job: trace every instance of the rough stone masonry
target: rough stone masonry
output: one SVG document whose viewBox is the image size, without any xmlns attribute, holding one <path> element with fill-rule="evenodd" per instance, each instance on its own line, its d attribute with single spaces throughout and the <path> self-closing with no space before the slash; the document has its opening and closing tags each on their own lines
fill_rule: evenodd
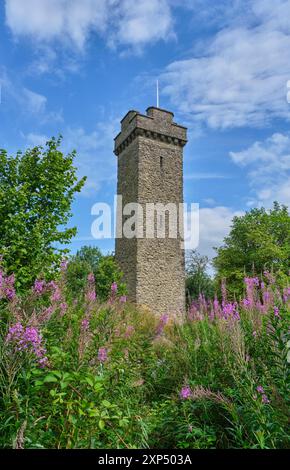
<svg viewBox="0 0 290 470">
<path fill-rule="evenodd" d="M 115 139 L 115 153 L 118 158 L 118 174 L 117 193 L 122 196 L 122 208 L 128 203 L 138 203 L 145 207 L 145 203 L 178 204 L 183 203 L 183 148 L 187 141 L 187 129 L 173 122 L 174 113 L 154 107 L 149 107 L 145 116 L 136 111 L 129 111 L 121 121 L 121 131 Z M 183 221 L 181 217 L 178 223 L 182 223 L 182 227 L 178 232 L 177 238 L 170 238 L 168 228 L 165 238 L 140 238 L 134 237 L 129 239 L 124 237 L 116 238 L 115 250 L 117 262 L 124 274 L 124 280 L 127 284 L 129 300 L 137 304 L 148 308 L 157 314 L 167 313 L 173 315 L 181 315 L 185 309 L 185 290 L 184 253 L 182 245 L 183 231 Z M 162 223 L 167 224 L 169 215 L 165 211 L 164 220 L 158 221 L 158 213 L 155 214 L 155 224 Z M 126 216 L 122 215 L 122 224 L 126 220 Z"/>
</svg>

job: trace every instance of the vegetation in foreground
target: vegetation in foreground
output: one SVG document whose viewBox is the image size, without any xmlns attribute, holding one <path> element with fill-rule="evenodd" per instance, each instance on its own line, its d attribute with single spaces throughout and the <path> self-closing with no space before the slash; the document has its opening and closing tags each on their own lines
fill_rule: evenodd
<svg viewBox="0 0 290 470">
<path fill-rule="evenodd" d="M 113 282 L 109 299 L 101 304 L 96 296 L 94 275 L 90 272 L 83 292 L 74 297 L 67 285 L 67 265 L 63 261 L 58 281 L 37 280 L 29 293 L 20 297 L 15 292 L 13 275 L 8 276 L 1 270 L 0 280 L 1 324 L 1 360 L 0 383 L 1 405 L 0 446 L 4 448 L 265 448 L 284 448 L 289 446 L 288 418 L 289 400 L 289 379 L 287 372 L 290 344 L 288 338 L 290 290 L 289 285 L 279 290 L 271 273 L 265 272 L 261 280 L 255 277 L 245 279 L 245 294 L 240 302 L 227 301 L 226 287 L 222 286 L 222 301 L 206 301 L 203 295 L 191 305 L 185 323 L 181 324 L 164 315 L 159 318 L 145 311 L 137 310 L 127 303 L 125 295 L 119 295 L 117 284 Z"/>
<path fill-rule="evenodd" d="M 169 318 L 166 312 L 160 318 L 147 311 L 137 310 L 127 302 L 122 277 L 112 255 L 103 256 L 97 248 L 84 247 L 67 261 L 60 262 L 67 249 L 56 248 L 56 244 L 68 244 L 76 232 L 76 228 L 67 228 L 73 200 L 84 184 L 85 179 L 78 180 L 74 163 L 75 152 L 65 155 L 60 151 L 61 139 L 52 138 L 44 148 L 38 146 L 14 157 L 0 149 L 0 252 L 2 256 L 0 263 L 0 448 L 284 448 L 289 446 L 289 382 L 290 342 L 288 337 L 290 289 L 289 283 L 290 235 L 290 216 L 287 208 L 275 203 L 272 210 L 254 209 L 244 215 L 233 219 L 231 232 L 217 252 L 214 262 L 216 276 L 213 281 L 206 272 L 208 259 L 192 252 L 187 265 L 187 289 L 188 313 L 184 324 Z M 222 281 L 227 277 L 227 288 Z"/>
</svg>

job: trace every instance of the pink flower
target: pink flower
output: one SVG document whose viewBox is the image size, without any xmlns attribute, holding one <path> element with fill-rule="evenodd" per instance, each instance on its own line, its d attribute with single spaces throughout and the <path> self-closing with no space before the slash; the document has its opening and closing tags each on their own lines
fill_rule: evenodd
<svg viewBox="0 0 290 470">
<path fill-rule="evenodd" d="M 60 316 L 62 317 L 64 316 L 66 312 L 68 307 L 67 305 L 68 304 L 64 302 L 62 303 L 61 303 L 59 307 L 60 307 Z"/>
<path fill-rule="evenodd" d="M 92 301 L 96 300 L 96 295 L 95 290 L 92 290 L 88 291 L 86 295 L 86 299 L 91 302 L 94 302 Z"/>
<path fill-rule="evenodd" d="M 64 258 L 61 262 L 60 265 L 62 271 L 66 271 L 68 264 L 68 260 Z"/>
<path fill-rule="evenodd" d="M 61 300 L 61 292 L 59 288 L 57 287 L 53 293 L 51 297 L 51 301 L 53 302 L 57 302 Z"/>
<path fill-rule="evenodd" d="M 40 313 L 40 314 L 38 318 L 38 322 L 41 323 L 45 323 L 45 322 L 49 321 L 55 310 L 55 308 L 56 307 L 50 306 L 46 308 Z"/>
<path fill-rule="evenodd" d="M 190 399 L 192 396 L 192 392 L 189 386 L 185 386 L 184 388 L 183 386 L 180 392 L 180 398 L 183 400 Z"/>
<path fill-rule="evenodd" d="M 251 301 L 249 299 L 245 298 L 242 302 L 244 307 L 246 308 L 251 306 Z"/>
<path fill-rule="evenodd" d="M 260 384 L 258 387 L 257 385 L 257 389 L 256 387 L 257 392 L 263 394 L 264 392 L 264 390 L 262 386 Z"/>
<path fill-rule="evenodd" d="M 169 318 L 169 316 L 168 314 L 165 314 L 161 315 L 158 326 L 157 327 L 157 332 L 156 330 L 157 335 L 161 335 L 164 329 L 164 328 L 168 322 Z"/>
<path fill-rule="evenodd" d="M 37 294 L 41 294 L 44 290 L 46 284 L 44 280 L 35 280 L 34 286 L 33 288 L 33 292 Z"/>
<path fill-rule="evenodd" d="M 11 301 L 12 300 L 15 298 L 16 292 L 14 288 L 15 287 L 6 287 L 4 290 L 4 294 L 6 295 L 7 299 Z"/>
<path fill-rule="evenodd" d="M 127 301 L 127 297 L 124 295 L 120 297 L 120 300 L 119 298 L 120 303 L 126 303 Z"/>
<path fill-rule="evenodd" d="M 88 329 L 89 325 L 89 320 L 86 318 L 84 318 L 81 323 L 81 328 L 84 332 L 85 331 Z"/>
<path fill-rule="evenodd" d="M 105 363 L 107 360 L 107 352 L 106 348 L 102 347 L 100 349 L 99 347 L 98 354 L 98 359 L 101 363 Z"/>
<path fill-rule="evenodd" d="M 274 316 L 280 318 L 279 309 L 278 307 L 274 306 Z"/>
<path fill-rule="evenodd" d="M 95 277 L 93 273 L 92 272 L 88 274 L 87 279 L 89 283 L 94 283 L 95 281 Z"/>
<path fill-rule="evenodd" d="M 117 283 L 115 282 L 113 282 L 111 286 L 111 290 L 112 294 L 116 294 L 116 293 L 118 289 Z"/>
<path fill-rule="evenodd" d="M 270 401 L 267 396 L 268 395 L 263 394 L 262 397 L 262 402 L 265 404 L 269 404 L 270 402 Z"/>
<path fill-rule="evenodd" d="M 6 339 L 7 342 L 10 342 L 16 346 L 16 350 L 21 352 L 26 351 L 34 355 L 40 367 L 44 367 L 48 365 L 48 359 L 46 356 L 46 349 L 42 345 L 42 337 L 39 331 L 36 327 L 28 327 L 24 328 L 22 324 L 19 322 L 14 325 L 15 326 L 10 327 Z"/>
</svg>

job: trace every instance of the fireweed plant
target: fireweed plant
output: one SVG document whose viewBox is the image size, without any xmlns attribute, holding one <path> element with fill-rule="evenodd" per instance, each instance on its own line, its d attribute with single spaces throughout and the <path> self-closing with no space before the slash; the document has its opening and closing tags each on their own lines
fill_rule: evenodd
<svg viewBox="0 0 290 470">
<path fill-rule="evenodd" d="M 0 374 L 0 404 L 1 408 L 0 447 L 8 448 L 284 448 L 289 446 L 289 380 L 288 369 L 290 358 L 289 323 L 290 285 L 278 286 L 273 275 L 265 271 L 261 277 L 246 277 L 244 297 L 233 302 L 227 299 L 226 283 L 221 286 L 221 296 L 209 301 L 201 294 L 199 300 L 191 304 L 184 322 L 176 321 L 166 312 L 159 317 L 143 309 L 136 309 L 118 289 L 118 284 L 113 282 L 108 300 L 101 303 L 96 292 L 94 275 L 89 273 L 84 291 L 75 297 L 67 287 L 66 274 L 67 264 L 64 260 L 60 267 L 59 277 L 55 281 L 36 280 L 30 291 L 20 297 L 16 292 L 14 275 L 7 276 L 0 268 L 1 357 Z"/>
</svg>

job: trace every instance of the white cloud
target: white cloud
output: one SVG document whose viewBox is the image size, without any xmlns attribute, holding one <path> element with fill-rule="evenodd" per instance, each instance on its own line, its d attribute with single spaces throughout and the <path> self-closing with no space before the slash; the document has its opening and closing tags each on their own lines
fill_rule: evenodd
<svg viewBox="0 0 290 470">
<path fill-rule="evenodd" d="M 171 13 L 167 0 L 107 0 L 24 0 L 6 0 L 6 22 L 16 37 L 26 36 L 38 41 L 46 43 L 53 41 L 59 41 L 82 50 L 87 42 L 91 32 L 95 32 L 104 37 L 112 47 L 119 44 L 139 49 L 145 44 L 167 38 L 172 34 L 172 22 Z"/>
<path fill-rule="evenodd" d="M 282 133 L 276 133 L 262 142 L 256 142 L 247 149 L 240 152 L 230 152 L 230 156 L 234 163 L 240 166 L 248 169 L 248 176 L 253 195 L 252 201 L 251 199 L 248 205 L 254 205 L 254 203 L 268 207 L 276 200 L 290 206 L 290 133 L 280 134 Z"/>
<path fill-rule="evenodd" d="M 186 250 L 196 249 L 200 254 L 208 256 L 210 260 L 215 256 L 216 252 L 213 247 L 219 247 L 222 243 L 224 238 L 229 234 L 232 222 L 234 216 L 240 216 L 244 214 L 244 212 L 236 211 L 229 207 L 221 206 L 216 206 L 212 207 L 198 208 L 199 207 L 192 208 L 184 214 L 186 223 L 185 226 L 185 246 Z"/>
<path fill-rule="evenodd" d="M 224 238 L 229 233 L 233 216 L 240 216 L 244 213 L 240 211 L 235 211 L 228 207 L 220 206 L 209 208 L 201 208 L 199 214 L 199 219 L 200 231 L 199 238 L 200 242 L 197 249 L 202 255 L 207 255 L 210 259 L 214 257 L 216 252 L 213 248 L 221 245 Z"/>
<path fill-rule="evenodd" d="M 225 128 L 245 126 L 258 126 L 267 124 L 271 119 L 276 117 L 290 119 L 290 109 L 286 99 L 286 84 L 290 76 L 290 63 L 289 59 L 290 41 L 290 0 L 279 0 L 274 4 L 268 0 L 254 0 L 248 4 L 253 17 L 246 16 L 247 22 L 245 26 L 234 21 L 231 25 L 219 31 L 210 42 L 204 48 L 200 47 L 195 57 L 171 63 L 160 76 L 163 86 L 163 93 L 168 96 L 176 108 L 196 121 L 204 122 L 212 128 Z"/>
<path fill-rule="evenodd" d="M 47 141 L 49 140 L 47 136 L 34 133 L 30 133 L 25 136 L 26 135 L 22 134 L 22 137 L 24 137 L 29 145 L 33 147 L 38 146 L 44 146 Z"/>
<path fill-rule="evenodd" d="M 137 49 L 148 43 L 156 42 L 161 39 L 165 40 L 173 36 L 171 12 L 167 0 L 143 0 L 139 1 L 133 0 L 122 0 L 116 3 L 116 9 L 113 13 L 114 17 L 114 29 L 110 36 L 110 43 L 114 45 L 121 44 L 132 46 Z"/>
<path fill-rule="evenodd" d="M 106 5 L 106 0 L 71 0 L 24 0 L 6 0 L 6 20 L 7 24 L 16 36 L 28 36 L 40 41 L 49 41 L 59 39 L 70 42 L 80 49 L 83 47 L 89 33 L 93 29 L 101 32 L 106 24 L 107 20 L 108 9 Z"/>
<path fill-rule="evenodd" d="M 45 111 L 47 102 L 47 98 L 46 97 L 42 95 L 32 91 L 26 88 L 23 88 L 22 93 L 21 99 L 24 102 L 26 109 L 24 109 L 25 113 L 27 111 L 35 114 L 42 113 Z"/>
</svg>

